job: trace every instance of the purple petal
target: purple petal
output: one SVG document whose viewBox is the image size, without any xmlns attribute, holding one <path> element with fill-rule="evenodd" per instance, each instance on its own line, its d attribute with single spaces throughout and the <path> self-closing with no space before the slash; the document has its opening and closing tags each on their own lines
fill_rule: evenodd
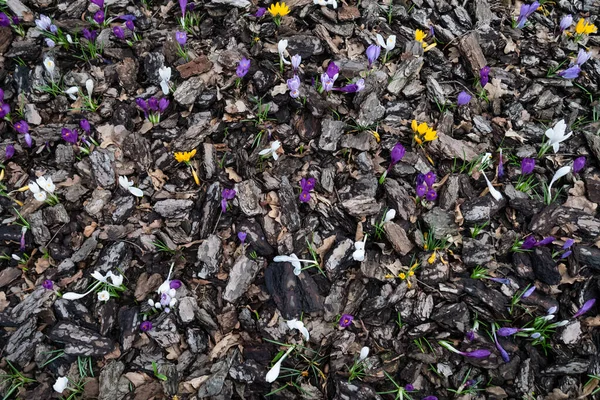
<svg viewBox="0 0 600 400">
<path fill-rule="evenodd" d="M 489 350 L 483 349 L 479 349 L 469 352 L 462 352 L 458 353 L 460 354 L 467 357 L 476 358 L 484 358 L 488 357 L 491 353 Z"/>
<path fill-rule="evenodd" d="M 500 336 L 504 337 L 508 336 L 511 336 L 519 332 L 519 329 L 517 328 L 508 327 L 504 327 L 499 329 L 498 328 L 497 335 Z"/>
<path fill-rule="evenodd" d="M 573 315 L 573 318 L 576 318 L 584 314 L 590 310 L 594 305 L 596 301 L 596 299 L 591 299 L 587 301 L 586 301 L 582 307 Z"/>
</svg>

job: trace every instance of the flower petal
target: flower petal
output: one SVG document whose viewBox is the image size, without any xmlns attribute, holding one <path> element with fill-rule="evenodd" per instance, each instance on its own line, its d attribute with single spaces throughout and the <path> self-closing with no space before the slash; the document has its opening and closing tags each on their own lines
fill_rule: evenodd
<svg viewBox="0 0 600 400">
<path fill-rule="evenodd" d="M 143 197 L 144 195 L 143 191 L 141 189 L 134 187 L 129 187 L 128 189 L 130 193 L 137 197 Z"/>
</svg>

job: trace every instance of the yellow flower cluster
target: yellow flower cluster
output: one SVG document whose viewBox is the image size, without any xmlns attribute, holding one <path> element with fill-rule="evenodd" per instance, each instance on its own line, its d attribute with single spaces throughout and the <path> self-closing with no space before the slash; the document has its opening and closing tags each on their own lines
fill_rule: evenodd
<svg viewBox="0 0 600 400">
<path fill-rule="evenodd" d="M 425 38 L 427 37 L 427 32 L 426 34 L 423 30 L 417 29 L 415 32 L 415 41 L 416 41 L 422 44 L 422 48 L 423 47 L 425 52 L 436 46 L 437 43 L 433 43 L 429 45 L 425 42 Z"/>
<path fill-rule="evenodd" d="M 437 139 L 437 132 L 425 122 L 419 124 L 416 120 L 412 120 L 411 127 L 414 133 L 414 139 L 417 144 L 421 144 L 425 142 L 429 142 Z"/>
<path fill-rule="evenodd" d="M 176 152 L 175 151 L 174 156 L 177 162 L 182 163 L 189 163 L 191 158 L 196 154 L 197 150 L 195 149 L 189 152 Z"/>
<path fill-rule="evenodd" d="M 412 265 L 408 271 L 409 272 L 403 272 L 399 273 L 397 277 L 401 279 L 402 280 L 406 280 L 407 284 L 407 286 L 409 289 L 412 287 L 412 283 L 410 279 L 412 277 L 415 275 L 415 271 L 419 265 L 418 262 L 417 262 Z M 384 276 L 387 279 L 392 279 L 395 277 L 391 274 L 388 274 Z"/>
<path fill-rule="evenodd" d="M 596 33 L 597 32 L 597 28 L 595 25 L 588 22 L 583 18 L 580 18 L 575 28 L 575 30 L 576 34 L 581 35 L 585 34 L 588 35 L 592 33 Z"/>
<path fill-rule="evenodd" d="M 288 6 L 283 2 L 278 2 L 276 3 L 271 5 L 268 9 L 269 13 L 274 17 L 279 17 L 287 15 L 291 12 Z"/>
</svg>

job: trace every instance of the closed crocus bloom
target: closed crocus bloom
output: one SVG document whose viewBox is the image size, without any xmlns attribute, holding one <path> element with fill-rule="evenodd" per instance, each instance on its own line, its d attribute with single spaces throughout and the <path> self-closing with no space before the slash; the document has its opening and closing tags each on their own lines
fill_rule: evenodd
<svg viewBox="0 0 600 400">
<path fill-rule="evenodd" d="M 396 144 L 392 150 L 390 156 L 391 160 L 391 164 L 394 165 L 398 163 L 404 156 L 406 152 L 406 150 L 402 144 L 400 143 L 396 143 Z"/>
<path fill-rule="evenodd" d="M 87 92 L 89 97 L 91 98 L 93 93 L 94 85 L 94 83 L 92 79 L 88 79 L 85 83 Z"/>
<path fill-rule="evenodd" d="M 577 173 L 582 170 L 585 166 L 586 161 L 586 157 L 585 156 L 581 156 L 581 157 L 576 158 L 573 163 L 572 171 L 573 173 Z"/>
<path fill-rule="evenodd" d="M 135 26 L 133 20 L 127 20 L 125 24 L 126 28 L 133 32 L 135 30 Z"/>
<path fill-rule="evenodd" d="M 89 133 L 91 129 L 89 121 L 86 119 L 82 119 L 79 123 L 81 129 L 85 132 Z"/>
<path fill-rule="evenodd" d="M 463 91 L 458 95 L 457 100 L 457 105 L 459 106 L 463 106 L 469 103 L 472 97 L 472 96 L 467 93 L 464 91 Z"/>
<path fill-rule="evenodd" d="M 278 51 L 280 58 L 281 61 L 285 64 L 291 64 L 291 61 L 288 61 L 285 56 L 287 55 L 287 52 L 288 40 L 283 39 L 278 42 Z"/>
<path fill-rule="evenodd" d="M 170 103 L 168 99 L 166 98 L 161 98 L 158 103 L 158 111 L 161 113 L 165 112 L 168 107 Z"/>
<path fill-rule="evenodd" d="M 517 28 L 521 28 L 524 27 L 525 23 L 526 23 L 528 18 L 535 12 L 540 5 L 540 3 L 536 1 L 529 5 L 525 4 L 522 5 L 520 10 L 520 14 L 517 20 Z"/>
<path fill-rule="evenodd" d="M 572 24 L 573 23 L 573 19 L 572 15 L 567 15 L 563 17 L 560 22 L 560 31 L 562 32 L 569 28 Z"/>
<path fill-rule="evenodd" d="M 591 299 L 587 301 L 586 301 L 582 307 L 573 315 L 573 318 L 576 318 L 586 313 L 592 308 L 596 301 L 596 299 Z"/>
<path fill-rule="evenodd" d="M 549 236 L 536 243 L 535 247 L 544 246 L 550 244 L 555 240 L 555 238 L 551 236 Z"/>
<path fill-rule="evenodd" d="M 7 15 L 3 12 L 0 12 L 0 27 L 6 27 L 10 26 L 11 22 Z"/>
<path fill-rule="evenodd" d="M 13 157 L 15 153 L 15 148 L 13 144 L 10 144 L 6 146 L 5 151 L 5 160 L 7 160 Z"/>
<path fill-rule="evenodd" d="M 551 194 L 551 189 L 554 183 L 564 176 L 568 174 L 571 170 L 571 166 L 565 166 L 556 171 L 556 172 L 547 188 L 549 194 L 550 192 Z"/>
<path fill-rule="evenodd" d="M 299 68 L 302 59 L 300 55 L 296 54 L 297 55 L 292 56 L 291 60 L 291 64 L 293 69 L 296 70 Z"/>
<path fill-rule="evenodd" d="M 527 175 L 532 173 L 535 167 L 535 159 L 531 158 L 523 158 L 521 162 L 521 171 L 523 175 Z"/>
<path fill-rule="evenodd" d="M 424 197 L 427 192 L 427 188 L 426 185 L 422 184 L 416 186 L 416 195 L 420 198 Z"/>
<path fill-rule="evenodd" d="M 533 285 L 532 287 L 526 290 L 521 297 L 522 298 L 526 298 L 530 296 L 536 289 L 535 285 L 534 287 Z"/>
<path fill-rule="evenodd" d="M 61 393 L 67 388 L 68 384 L 68 378 L 66 377 L 59 377 L 53 386 L 54 391 Z"/>
<path fill-rule="evenodd" d="M 105 16 L 104 11 L 100 10 L 98 10 L 94 15 L 93 19 L 99 25 L 103 23 L 105 19 Z"/>
<path fill-rule="evenodd" d="M 485 87 L 489 81 L 489 76 L 490 70 L 491 70 L 489 66 L 484 66 L 480 71 L 480 83 L 481 87 Z"/>
<path fill-rule="evenodd" d="M 112 30 L 114 35 L 119 39 L 122 40 L 126 39 L 125 38 L 125 36 L 123 28 L 119 26 L 114 26 Z"/>
<path fill-rule="evenodd" d="M 334 63 L 336 62 L 331 61 L 328 66 L 327 69 L 326 74 L 334 81 L 336 80 L 339 75 L 339 67 Z"/>
<path fill-rule="evenodd" d="M 498 328 L 497 335 L 502 337 L 511 336 L 519 332 L 519 329 L 517 328 L 508 327 L 504 327 L 499 329 Z"/>
<path fill-rule="evenodd" d="M 522 249 L 528 250 L 533 248 L 537 242 L 537 240 L 532 236 L 528 236 L 523 242 L 521 246 Z"/>
<path fill-rule="evenodd" d="M 590 53 L 592 52 L 588 52 L 583 49 L 580 49 L 578 53 L 578 55 L 576 59 L 576 64 L 580 66 L 582 65 L 590 59 L 592 54 Z"/>
<path fill-rule="evenodd" d="M 367 48 L 366 52 L 369 68 L 371 67 L 373 63 L 377 60 L 380 55 L 381 51 L 381 46 L 375 45 L 376 44 L 372 44 Z"/>
<path fill-rule="evenodd" d="M 369 353 L 369 348 L 365 346 L 365 347 L 362 348 L 359 355 L 358 361 L 362 361 L 366 359 L 368 357 Z"/>
</svg>

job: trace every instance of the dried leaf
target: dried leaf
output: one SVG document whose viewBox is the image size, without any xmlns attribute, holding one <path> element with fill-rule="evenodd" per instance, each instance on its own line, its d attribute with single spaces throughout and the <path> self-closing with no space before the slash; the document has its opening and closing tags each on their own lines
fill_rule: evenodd
<svg viewBox="0 0 600 400">
<path fill-rule="evenodd" d="M 508 92 L 501 86 L 507 87 L 505 86 L 507 85 L 503 85 L 500 79 L 493 78 L 485 87 L 488 93 L 488 97 L 490 100 L 499 99 L 505 94 Z"/>
<path fill-rule="evenodd" d="M 64 278 L 59 281 L 58 285 L 62 287 L 66 286 L 81 279 L 83 275 L 83 271 L 81 270 L 79 270 L 76 274 L 70 277 Z"/>
<path fill-rule="evenodd" d="M 49 259 L 42 257 L 38 258 L 35 262 L 35 270 L 37 274 L 42 274 L 46 269 L 50 267 L 50 263 Z"/>
<path fill-rule="evenodd" d="M 10 302 L 8 301 L 7 301 L 5 292 L 0 292 L 0 312 L 2 312 L 9 306 Z"/>
<path fill-rule="evenodd" d="M 233 168 L 229 167 L 226 167 L 225 170 L 228 175 L 228 179 L 232 180 L 237 183 L 241 182 L 242 180 L 242 179 Z"/>
<path fill-rule="evenodd" d="M 222 338 L 215 346 L 212 350 L 210 354 L 210 359 L 212 360 L 224 357 L 224 356 L 228 349 L 234 346 L 239 344 L 240 336 L 241 335 L 237 334 L 230 333 Z"/>
<path fill-rule="evenodd" d="M 525 138 L 521 136 L 513 130 L 511 129 L 510 129 L 505 133 L 505 137 L 509 138 L 513 138 L 517 140 L 521 143 L 525 143 L 526 139 Z"/>
<path fill-rule="evenodd" d="M 335 235 L 331 235 L 323 240 L 323 244 L 318 248 L 317 247 L 316 252 L 319 256 L 323 257 L 330 249 L 335 242 L 336 237 Z"/>
<path fill-rule="evenodd" d="M 559 284 L 559 285 L 566 284 L 572 284 L 580 281 L 584 281 L 586 279 L 584 278 L 579 276 L 573 277 L 570 276 L 567 271 L 566 265 L 564 263 L 560 263 L 558 267 L 559 272 L 561 276 L 561 280 Z"/>
<path fill-rule="evenodd" d="M 168 179 L 168 175 L 167 177 L 160 169 L 156 169 L 154 170 L 150 170 L 149 172 L 150 178 L 151 176 L 153 186 L 156 191 L 160 191 L 161 190 Z"/>
<path fill-rule="evenodd" d="M 152 380 L 147 374 L 138 372 L 128 372 L 123 375 L 136 387 L 136 388 Z"/>
<path fill-rule="evenodd" d="M 89 225 L 85 227 L 83 233 L 85 237 L 90 237 L 93 233 L 97 227 L 98 225 L 95 221 L 91 221 L 93 222 Z"/>
<path fill-rule="evenodd" d="M 286 94 L 287 90 L 287 84 L 285 83 L 281 83 L 273 88 L 270 93 L 273 97 L 279 94 Z"/>
</svg>

